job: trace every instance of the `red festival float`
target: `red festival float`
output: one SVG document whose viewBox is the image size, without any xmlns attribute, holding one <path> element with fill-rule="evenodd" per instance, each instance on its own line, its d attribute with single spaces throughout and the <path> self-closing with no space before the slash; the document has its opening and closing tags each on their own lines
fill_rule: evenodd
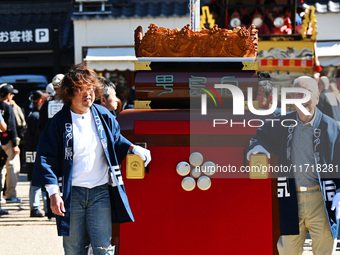
<svg viewBox="0 0 340 255">
<path fill-rule="evenodd" d="M 137 98 L 136 109 L 122 111 L 118 117 L 122 134 L 134 143 L 145 143 L 153 156 L 148 170 L 144 170 L 140 161 L 128 158 L 123 164 L 123 175 L 131 207 L 135 217 L 135 222 L 115 227 L 116 237 L 114 241 L 117 245 L 119 236 L 119 254 L 137 254 L 141 255 L 160 254 L 249 254 L 256 255 L 275 254 L 278 229 L 275 196 L 276 190 L 271 178 L 265 175 L 253 176 L 249 173 L 240 171 L 248 164 L 244 154 L 250 139 L 257 132 L 255 122 L 261 121 L 246 109 L 244 115 L 234 115 L 230 90 L 216 88 L 214 84 L 228 84 L 239 88 L 245 96 L 248 87 L 253 87 L 255 97 L 257 88 L 256 68 L 257 40 L 257 31 L 253 25 L 247 29 L 238 27 L 232 30 L 215 28 L 211 30 L 192 31 L 188 25 L 180 30 L 172 30 L 151 25 L 145 34 L 140 26 L 135 32 L 136 55 L 138 59 L 135 86 Z M 203 94 L 208 95 L 208 114 L 203 116 L 201 106 Z M 222 112 L 224 125 L 213 126 L 211 119 L 216 114 L 220 118 Z"/>
</svg>

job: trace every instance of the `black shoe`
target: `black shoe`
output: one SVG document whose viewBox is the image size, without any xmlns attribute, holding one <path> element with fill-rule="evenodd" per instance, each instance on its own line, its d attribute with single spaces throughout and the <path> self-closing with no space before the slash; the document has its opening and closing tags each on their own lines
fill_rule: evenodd
<svg viewBox="0 0 340 255">
<path fill-rule="evenodd" d="M 6 203 L 21 203 L 21 199 L 19 198 L 6 198 Z"/>
<path fill-rule="evenodd" d="M 3 215 L 8 215 L 8 210 L 2 209 L 0 207 L 0 216 Z"/>
<path fill-rule="evenodd" d="M 45 211 L 45 216 L 47 216 L 50 221 L 52 219 L 55 218 L 55 216 L 49 209 L 46 213 Z"/>
<path fill-rule="evenodd" d="M 30 217 L 44 217 L 45 216 L 43 212 L 38 209 L 34 209 L 36 210 L 31 210 Z"/>
</svg>

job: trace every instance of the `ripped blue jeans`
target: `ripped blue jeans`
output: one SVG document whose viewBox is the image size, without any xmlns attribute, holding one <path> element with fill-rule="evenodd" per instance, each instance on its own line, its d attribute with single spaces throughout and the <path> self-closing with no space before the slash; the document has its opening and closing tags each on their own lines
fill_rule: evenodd
<svg viewBox="0 0 340 255">
<path fill-rule="evenodd" d="M 111 223 L 111 210 L 108 186 L 107 184 L 99 186 L 90 189 L 87 188 L 72 186 L 70 226 L 70 236 L 63 236 L 63 246 L 66 255 L 82 255 L 85 248 L 84 240 L 85 236 L 85 225 L 88 232 L 94 255 L 114 255 L 114 249 L 111 245 L 112 228 Z"/>
</svg>

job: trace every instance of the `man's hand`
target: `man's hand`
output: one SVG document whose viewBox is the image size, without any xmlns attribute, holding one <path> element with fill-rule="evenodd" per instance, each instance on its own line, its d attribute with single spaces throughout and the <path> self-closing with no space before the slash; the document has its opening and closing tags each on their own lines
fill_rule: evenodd
<svg viewBox="0 0 340 255">
<path fill-rule="evenodd" d="M 20 154 L 20 150 L 18 146 L 14 146 L 16 147 L 13 147 L 13 154 L 15 155 Z"/>
<path fill-rule="evenodd" d="M 58 193 L 56 193 L 50 196 L 50 206 L 53 213 L 60 216 L 64 216 L 65 211 L 64 204 L 63 200 Z"/>
<path fill-rule="evenodd" d="M 16 104 L 14 100 L 13 99 L 9 101 L 9 105 L 13 107 L 14 107 L 15 103 Z"/>
<path fill-rule="evenodd" d="M 260 145 L 256 145 L 255 147 L 248 151 L 247 156 L 247 160 L 249 160 L 250 156 L 250 155 L 255 154 L 264 154 L 268 156 L 268 158 L 270 158 L 270 154 L 264 147 Z"/>
<path fill-rule="evenodd" d="M 331 209 L 332 210 L 336 209 L 335 210 L 335 215 L 337 220 L 340 219 L 340 193 L 335 193 L 337 194 L 333 197 Z"/>
<path fill-rule="evenodd" d="M 131 152 L 134 154 L 139 155 L 145 163 L 145 168 L 148 165 L 151 160 L 151 154 L 149 150 L 144 148 L 140 146 L 134 145 L 134 147 L 133 147 Z"/>
</svg>

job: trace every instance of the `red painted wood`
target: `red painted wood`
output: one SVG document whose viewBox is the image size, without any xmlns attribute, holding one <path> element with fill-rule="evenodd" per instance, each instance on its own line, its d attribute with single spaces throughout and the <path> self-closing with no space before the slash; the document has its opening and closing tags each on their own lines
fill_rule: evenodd
<svg viewBox="0 0 340 255">
<path fill-rule="evenodd" d="M 189 192 L 182 189 L 181 182 L 184 177 L 177 175 L 176 166 L 180 161 L 189 161 L 190 147 L 164 147 L 150 147 L 153 158 L 150 167 L 150 174 L 147 174 L 143 180 L 125 180 L 126 189 L 136 222 L 121 225 L 120 244 L 120 254 L 137 254 L 141 255 L 160 254 L 164 255 L 171 254 L 245 254 L 260 255 L 273 254 L 271 191 L 271 180 L 252 180 L 243 174 L 244 178 L 211 178 L 213 184 L 209 190 L 203 191 L 197 188 Z M 211 153 L 202 152 L 205 160 L 221 161 L 220 155 L 224 155 L 224 162 L 241 166 L 240 157 L 235 157 L 242 151 L 241 147 L 226 147 L 222 148 L 211 148 Z M 191 148 L 191 152 L 195 149 L 199 151 L 201 148 Z"/>
</svg>

